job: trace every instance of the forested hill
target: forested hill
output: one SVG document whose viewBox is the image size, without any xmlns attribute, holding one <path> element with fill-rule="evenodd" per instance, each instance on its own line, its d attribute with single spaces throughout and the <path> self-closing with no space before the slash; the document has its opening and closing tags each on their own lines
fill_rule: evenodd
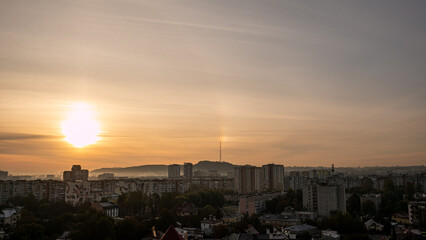
<svg viewBox="0 0 426 240">
<path fill-rule="evenodd" d="M 120 168 L 116 167 L 117 168 L 102 168 L 91 171 L 91 173 L 96 175 L 103 173 L 113 173 L 117 176 L 167 176 L 167 171 L 168 165 L 142 165 L 140 166 L 136 166 Z M 227 162 L 217 162 L 213 161 L 203 160 L 194 165 L 194 171 L 200 171 L 207 172 L 210 170 L 217 170 L 219 174 L 225 175 L 229 172 L 233 172 L 233 167 L 237 166 Z M 183 171 L 183 169 L 180 170 Z"/>
</svg>

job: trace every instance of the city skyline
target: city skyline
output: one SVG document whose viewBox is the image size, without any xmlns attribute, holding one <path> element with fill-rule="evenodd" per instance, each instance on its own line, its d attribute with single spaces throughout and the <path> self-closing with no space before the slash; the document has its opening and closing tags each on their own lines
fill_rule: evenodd
<svg viewBox="0 0 426 240">
<path fill-rule="evenodd" d="M 237 165 L 260 165 L 272 163 L 288 166 L 329 166 L 333 163 L 338 167 L 423 165 L 426 161 L 426 67 L 426 27 L 426 3 L 421 1 L 406 2 L 384 1 L 369 2 L 367 8 L 364 1 L 343 2 L 325 1 L 320 3 L 275 1 L 262 2 L 254 1 L 189 1 L 185 4 L 169 1 L 125 1 L 126 4 L 108 1 L 102 4 L 67 1 L 60 2 L 3 1 L 0 15 L 0 169 L 18 174 L 31 173 L 62 172 L 77 163 L 90 170 L 105 167 L 125 167 L 154 164 L 193 163 L 204 160 L 218 161 L 220 157 L 218 144 L 222 142 L 222 160 Z M 83 118 L 91 133 L 82 139 L 73 135 Z M 75 107 L 83 105 L 90 109 L 90 117 L 70 117 Z"/>
</svg>

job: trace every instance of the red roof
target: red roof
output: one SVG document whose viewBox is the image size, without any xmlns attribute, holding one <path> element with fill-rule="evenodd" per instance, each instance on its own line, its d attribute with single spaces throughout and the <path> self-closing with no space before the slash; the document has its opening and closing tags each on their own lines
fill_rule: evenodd
<svg viewBox="0 0 426 240">
<path fill-rule="evenodd" d="M 184 238 L 177 232 L 173 226 L 170 226 L 162 237 L 161 240 L 184 240 Z"/>
</svg>

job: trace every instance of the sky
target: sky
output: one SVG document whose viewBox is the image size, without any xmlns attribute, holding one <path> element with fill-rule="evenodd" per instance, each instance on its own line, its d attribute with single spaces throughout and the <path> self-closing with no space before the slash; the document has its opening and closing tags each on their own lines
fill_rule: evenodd
<svg viewBox="0 0 426 240">
<path fill-rule="evenodd" d="M 14 174 L 39 173 L 59 173 L 77 163 L 90 170 L 103 167 L 122 167 L 148 164 L 195 163 L 201 160 L 219 160 L 219 142 L 222 141 L 222 159 L 231 163 L 259 165 L 273 163 L 289 166 L 331 166 L 342 167 L 408 165 L 426 164 L 426 5 L 424 0 L 403 1 L 383 0 L 324 1 L 184 0 L 145 1 L 135 0 L 111 1 L 1 0 L 0 17 L 0 168 Z M 98 141 L 83 148 L 76 148 L 65 140 L 61 127 L 75 103 L 84 103 L 91 107 L 101 130 Z"/>
</svg>

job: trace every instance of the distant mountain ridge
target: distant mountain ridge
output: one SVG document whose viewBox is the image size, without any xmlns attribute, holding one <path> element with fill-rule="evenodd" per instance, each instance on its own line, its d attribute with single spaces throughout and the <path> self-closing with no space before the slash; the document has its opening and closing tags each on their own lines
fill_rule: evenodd
<svg viewBox="0 0 426 240">
<path fill-rule="evenodd" d="M 113 173 L 117 176 L 167 176 L 168 169 L 168 165 L 142 165 L 140 166 L 124 167 L 102 168 L 91 171 L 92 174 Z M 194 164 L 194 171 L 203 171 L 207 172 L 210 170 L 216 170 L 220 174 L 225 175 L 229 172 L 232 172 L 235 166 L 238 166 L 227 162 L 222 162 L 204 160 Z"/>
</svg>

